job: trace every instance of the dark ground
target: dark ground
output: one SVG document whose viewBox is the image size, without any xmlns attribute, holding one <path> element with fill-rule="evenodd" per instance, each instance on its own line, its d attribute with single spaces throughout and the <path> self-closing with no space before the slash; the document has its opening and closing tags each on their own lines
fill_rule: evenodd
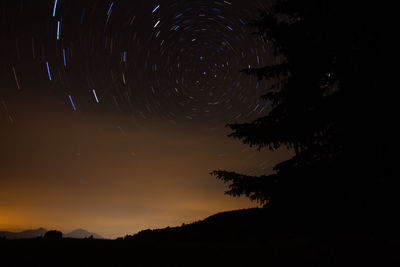
<svg viewBox="0 0 400 267">
<path fill-rule="evenodd" d="M 126 240 L 80 240 L 66 239 L 55 241 L 38 239 L 34 240 L 0 240 L 0 266 L 150 266 L 283 266 L 400 266 L 400 241 L 347 242 L 340 244 L 329 244 L 329 242 L 318 240 L 302 240 L 268 241 L 263 244 L 235 243 L 192 243 L 170 242 L 155 243 L 151 242 L 134 242 Z"/>
<path fill-rule="evenodd" d="M 263 216 L 261 209 L 249 209 L 216 214 L 201 221 L 179 227 L 143 231 L 133 236 L 128 236 L 115 240 L 73 239 L 47 240 L 43 238 L 24 240 L 0 240 L 0 266 L 128 266 L 307 266 L 400 266 L 400 238 L 381 238 L 364 233 L 323 236 L 309 235 L 302 233 L 283 234 L 282 229 L 278 231 L 279 227 L 268 221 L 268 217 Z"/>
</svg>

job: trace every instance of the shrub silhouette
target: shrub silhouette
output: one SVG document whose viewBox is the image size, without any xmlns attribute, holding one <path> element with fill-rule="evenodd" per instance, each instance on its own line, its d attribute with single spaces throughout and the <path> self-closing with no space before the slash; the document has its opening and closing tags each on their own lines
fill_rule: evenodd
<svg viewBox="0 0 400 267">
<path fill-rule="evenodd" d="M 49 240 L 61 240 L 63 235 L 62 232 L 56 230 L 52 230 L 47 232 L 46 232 L 44 236 L 44 239 Z"/>
</svg>

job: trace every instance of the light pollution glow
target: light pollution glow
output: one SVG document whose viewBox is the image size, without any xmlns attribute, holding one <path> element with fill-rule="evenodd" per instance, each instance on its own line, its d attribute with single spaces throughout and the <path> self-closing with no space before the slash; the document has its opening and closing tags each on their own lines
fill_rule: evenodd
<svg viewBox="0 0 400 267">
<path fill-rule="evenodd" d="M 184 123 L 172 124 L 149 120 L 136 123 L 127 117 L 90 113 L 77 115 L 66 108 L 40 108 L 24 105 L 14 116 L 14 123 L 10 123 L 2 112 L 1 125 L 5 125 L 0 134 L 1 142 L 0 195 L 0 230 L 19 230 L 43 227 L 47 229 L 56 229 L 66 232 L 78 228 L 83 228 L 109 238 L 114 238 L 128 234 L 133 234 L 144 229 L 179 225 L 199 220 L 218 212 L 257 206 L 245 198 L 232 198 L 223 194 L 228 187 L 208 174 L 215 169 L 222 169 L 239 171 L 244 173 L 254 170 L 270 171 L 274 163 L 287 156 L 287 151 L 273 152 L 252 150 L 237 140 L 225 137 L 229 130 L 225 129 L 212 131 L 203 125 Z"/>
</svg>

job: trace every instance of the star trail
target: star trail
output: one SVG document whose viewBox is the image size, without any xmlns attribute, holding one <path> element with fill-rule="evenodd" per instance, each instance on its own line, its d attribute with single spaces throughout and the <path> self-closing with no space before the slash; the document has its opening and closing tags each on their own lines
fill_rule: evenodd
<svg viewBox="0 0 400 267">
<path fill-rule="evenodd" d="M 250 266 L 297 265 L 339 263 L 396 261 L 400 225 L 395 212 L 400 203 L 395 161 L 398 151 L 395 133 L 394 91 L 382 87 L 382 59 L 387 51 L 380 14 L 387 14 L 377 3 L 326 1 L 265 0 L 0 0 L 0 266 L 53 266 L 55 262 L 65 265 L 153 266 Z"/>
<path fill-rule="evenodd" d="M 269 1 L 207 1 L 203 0 L 125 1 L 96 0 L 80 1 L 71 0 L 19 1 L 3 0 L 0 7 L 1 43 L 0 101 L 1 149 L 0 194 L 10 196 L 0 201 L 0 214 L 11 214 L 12 199 L 17 195 L 21 196 L 21 210 L 25 210 L 29 202 L 49 218 L 51 213 L 42 210 L 44 206 L 54 203 L 54 209 L 60 210 L 59 227 L 69 227 L 60 222 L 65 213 L 80 212 L 74 227 L 81 221 L 88 222 L 90 228 L 110 237 L 152 226 L 160 226 L 198 219 L 213 212 L 252 205 L 246 200 L 233 201 L 223 195 L 224 187 L 208 174 L 213 169 L 225 168 L 253 174 L 260 174 L 270 169 L 274 161 L 269 154 L 249 149 L 233 140 L 226 138 L 226 124 L 247 121 L 260 117 L 269 110 L 269 103 L 260 98 L 268 90 L 268 84 L 241 72 L 242 69 L 272 64 L 279 60 L 249 25 Z M 157 201 L 144 207 L 138 205 L 155 196 L 148 183 L 155 185 L 162 184 L 166 192 L 156 198 L 169 205 L 162 211 L 157 211 Z M 91 222 L 89 218 L 80 217 L 90 205 L 97 215 L 118 225 L 118 230 L 107 228 L 106 223 Z M 127 217 L 128 204 L 121 204 L 119 198 L 126 198 L 139 207 Z M 149 217 L 144 224 L 131 223 L 136 212 Z M 66 188 L 95 188 L 86 196 L 83 189 L 75 193 Z M 188 205 L 183 205 L 180 196 L 195 196 Z M 92 199 L 104 198 L 103 207 L 93 206 Z M 54 188 L 64 188 L 65 192 L 53 197 Z M 32 200 L 20 195 L 24 189 L 31 193 Z M 114 183 L 122 192 L 108 193 Z M 87 205 L 70 206 L 76 198 Z M 117 212 L 113 205 L 120 208 L 117 218 L 110 214 Z M 37 218 L 31 218 L 40 226 L 46 226 Z M 210 205 L 203 205 L 204 198 L 210 198 Z M 23 181 L 23 190 L 18 187 L 19 181 Z M 9 227 L 16 227 L 10 218 Z M 155 212 L 144 215 L 143 210 Z M 66 212 L 61 206 L 73 210 Z"/>
<path fill-rule="evenodd" d="M 139 119 L 155 116 L 172 121 L 187 118 L 204 122 L 224 123 L 230 122 L 243 112 L 247 118 L 261 111 L 255 107 L 266 104 L 260 102 L 259 95 L 265 91 L 266 86 L 261 86 L 255 78 L 243 75 L 238 71 L 249 66 L 255 67 L 264 65 L 272 60 L 269 51 L 256 35 L 253 34 L 246 24 L 263 5 L 259 2 L 248 4 L 243 1 L 164 1 L 151 5 L 151 1 L 141 1 L 133 3 L 129 1 L 86 1 L 82 3 L 64 0 L 47 2 L 49 12 L 48 17 L 36 18 L 47 30 L 32 33 L 31 54 L 36 55 L 37 46 L 41 46 L 41 56 L 35 61 L 45 60 L 48 79 L 55 82 L 53 86 L 79 99 L 80 103 L 85 106 L 92 103 L 84 91 L 91 91 L 94 86 L 102 98 L 104 107 L 131 113 Z M 19 79 L 24 79 L 24 68 L 16 69 L 12 67 L 11 75 L 15 78 L 17 87 L 20 88 L 16 72 L 20 73 Z M 80 84 L 70 78 L 76 76 L 76 72 L 86 80 Z M 46 11 L 46 4 L 41 3 L 35 6 L 35 10 L 39 8 Z M 30 12 L 26 3 L 18 12 Z M 48 32 L 52 27 L 57 33 L 52 37 Z M 66 84 L 72 84 L 75 89 L 66 88 Z M 17 35 L 17 39 L 26 37 Z M 59 42 L 54 44 L 53 38 Z"/>
</svg>

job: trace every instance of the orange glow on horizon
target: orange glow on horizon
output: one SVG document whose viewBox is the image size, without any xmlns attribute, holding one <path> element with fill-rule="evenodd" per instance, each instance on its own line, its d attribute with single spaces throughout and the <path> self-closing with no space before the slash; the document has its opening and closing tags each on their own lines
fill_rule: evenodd
<svg viewBox="0 0 400 267">
<path fill-rule="evenodd" d="M 15 117 L 17 124 L 0 132 L 0 138 L 8 141 L 2 146 L 8 153 L 1 156 L 0 179 L 0 230 L 21 230 L 43 227 L 47 229 L 56 229 L 65 232 L 80 228 L 111 238 L 133 234 L 144 229 L 179 225 L 203 219 L 218 212 L 257 206 L 245 198 L 233 198 L 223 194 L 228 187 L 209 174 L 210 170 L 223 169 L 247 173 L 264 166 L 263 172 L 270 171 L 275 162 L 287 156 L 287 152 L 272 153 L 249 148 L 236 140 L 226 137 L 227 129 L 210 131 L 204 126 L 185 123 L 175 125 L 156 121 L 148 121 L 138 127 L 128 118 L 124 119 L 90 114 L 76 117 L 70 112 L 41 112 L 33 108 Z M 116 125 L 123 129 L 123 134 Z"/>
</svg>

